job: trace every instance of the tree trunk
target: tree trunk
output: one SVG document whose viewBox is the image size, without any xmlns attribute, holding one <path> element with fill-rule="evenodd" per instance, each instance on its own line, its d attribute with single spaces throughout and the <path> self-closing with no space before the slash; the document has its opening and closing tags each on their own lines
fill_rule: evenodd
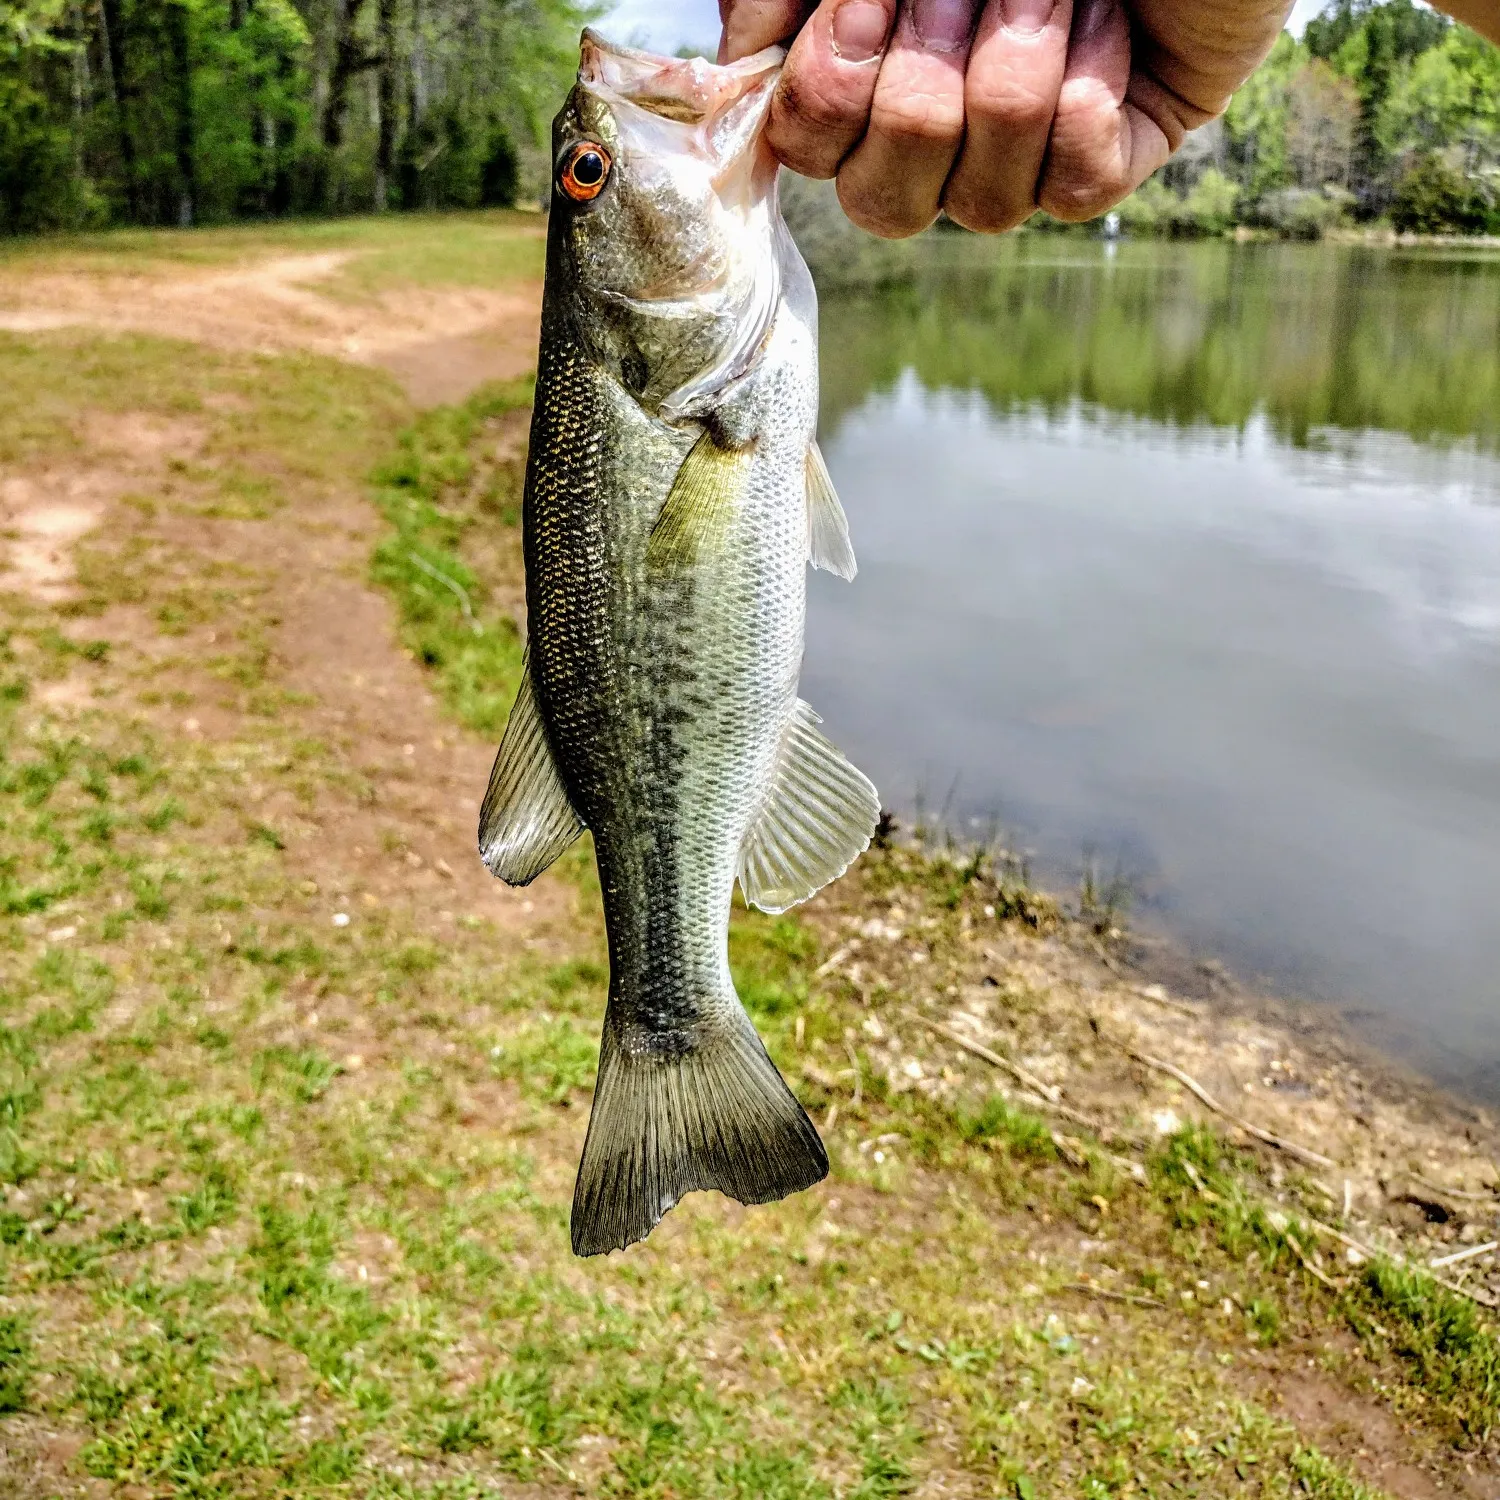
<svg viewBox="0 0 1500 1500">
<path fill-rule="evenodd" d="M 168 40 L 176 77 L 175 150 L 178 173 L 178 202 L 177 221 L 180 227 L 189 227 L 194 223 L 196 202 L 195 144 L 190 37 L 186 6 L 169 1 L 166 10 Z"/>
<path fill-rule="evenodd" d="M 87 115 L 92 106 L 92 84 L 89 71 L 87 23 L 82 5 L 74 0 L 71 6 L 71 26 L 74 42 L 72 58 L 72 89 L 74 164 L 75 176 L 81 184 L 86 174 L 84 154 Z"/>
<path fill-rule="evenodd" d="M 389 193 L 395 170 L 398 100 L 398 62 L 396 50 L 396 0 L 379 0 L 379 38 L 380 60 L 378 82 L 378 135 L 374 208 L 378 212 L 385 212 L 389 206 Z"/>
<path fill-rule="evenodd" d="M 323 145 L 330 153 L 342 146 L 349 87 L 355 75 L 370 65 L 356 35 L 356 28 L 365 0 L 345 0 L 339 20 L 334 60 L 330 75 L 321 128 Z"/>
<path fill-rule="evenodd" d="M 118 127 L 118 142 L 123 172 L 127 211 L 130 220 L 135 223 L 141 222 L 136 150 L 128 115 L 130 91 L 126 68 L 123 19 L 120 0 L 100 0 L 100 15 L 108 85 Z"/>
<path fill-rule="evenodd" d="M 412 40 L 411 59 L 408 75 L 408 130 L 415 130 L 425 117 L 428 105 L 427 54 L 424 20 L 424 0 L 412 0 Z"/>
</svg>

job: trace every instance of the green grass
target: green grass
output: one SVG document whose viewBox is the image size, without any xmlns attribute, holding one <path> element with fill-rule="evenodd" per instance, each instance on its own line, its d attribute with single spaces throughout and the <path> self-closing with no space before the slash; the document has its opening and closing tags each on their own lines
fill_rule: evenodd
<svg viewBox="0 0 1500 1500">
<path fill-rule="evenodd" d="M 522 644 L 512 616 L 494 608 L 485 587 L 461 554 L 464 533 L 487 519 L 512 528 L 519 549 L 519 496 L 523 455 L 508 462 L 480 464 L 473 452 L 479 433 L 499 416 L 529 407 L 530 382 L 486 388 L 463 406 L 430 410 L 402 434 L 396 455 L 375 472 L 375 497 L 392 530 L 375 552 L 372 576 L 395 595 L 401 615 L 403 642 L 434 675 L 446 707 L 467 728 L 497 739 L 522 676 Z M 468 506 L 455 503 L 477 491 Z"/>
<path fill-rule="evenodd" d="M 347 251 L 357 258 L 332 285 L 347 295 L 366 295 L 389 287 L 449 285 L 491 288 L 515 279 L 539 279 L 542 272 L 544 219 L 534 213 L 498 211 L 426 213 L 241 225 L 190 231 L 122 229 L 90 234 L 0 239 L 0 276 L 37 270 L 172 277 L 186 270 L 209 270 L 267 257 Z"/>
</svg>

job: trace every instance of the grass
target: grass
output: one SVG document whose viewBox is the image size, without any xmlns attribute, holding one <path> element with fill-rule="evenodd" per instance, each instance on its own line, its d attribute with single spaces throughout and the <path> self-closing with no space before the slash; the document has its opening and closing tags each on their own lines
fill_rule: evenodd
<svg viewBox="0 0 1500 1500">
<path fill-rule="evenodd" d="M 1374 1497 L 1351 1470 L 1264 1401 L 1281 1361 L 1321 1360 L 1331 1379 L 1374 1379 L 1433 1450 L 1480 1441 L 1497 1374 L 1493 1332 L 1424 1279 L 1381 1264 L 1331 1294 L 1308 1275 L 1257 1200 L 1253 1165 L 1202 1132 L 1168 1140 L 1137 1182 L 1097 1140 L 1067 1136 L 981 1080 L 929 1095 L 878 1065 L 869 1028 L 907 997 L 819 980 L 828 939 L 815 918 L 736 913 L 730 953 L 740 991 L 777 1061 L 824 1126 L 834 1170 L 825 1188 L 747 1213 L 700 1194 L 629 1255 L 573 1261 L 565 1225 L 608 973 L 586 842 L 520 904 L 434 872 L 436 849 L 465 849 L 408 799 L 428 770 L 419 755 L 390 761 L 288 664 L 281 620 L 287 549 L 335 533 L 324 511 L 358 472 L 380 517 L 369 566 L 444 717 L 426 720 L 415 677 L 382 733 L 495 741 L 519 673 L 517 515 L 524 385 L 413 419 L 382 377 L 327 361 L 209 354 L 160 341 L 46 335 L 0 342 L 0 363 L 34 398 L 0 397 L 0 451 L 17 467 L 106 463 L 90 424 L 101 411 L 192 421 L 197 468 L 157 467 L 82 548 L 79 592 L 60 605 L 0 594 L 0 1477 L 22 1495 L 80 1493 L 91 1479 L 138 1494 L 441 1497 L 503 1494 L 864 1499 L 938 1490 L 1029 1499 L 1142 1495 Z M 986 918 L 1029 932 L 1056 919 L 1016 882 L 891 850 L 870 856 L 860 880 L 946 925 Z M 1327 1352 L 1339 1338 L 1358 1348 L 1358 1371 Z"/>
<path fill-rule="evenodd" d="M 334 284 L 345 296 L 360 296 L 395 287 L 440 285 L 490 287 L 512 280 L 539 279 L 542 272 L 544 219 L 533 213 L 493 210 L 476 212 L 424 213 L 237 225 L 201 230 L 120 230 L 29 238 L 0 238 L 0 278 L 38 271 L 144 275 L 161 278 L 231 266 L 263 257 L 347 251 L 357 257 Z"/>
<path fill-rule="evenodd" d="M 403 642 L 434 675 L 448 709 L 466 728 L 497 739 L 521 679 L 522 645 L 512 614 L 498 608 L 462 554 L 462 536 L 485 521 L 507 528 L 513 550 L 519 550 L 521 464 L 518 459 L 478 461 L 474 452 L 479 433 L 507 413 L 529 410 L 530 382 L 487 388 L 464 405 L 428 411 L 401 435 L 396 455 L 374 472 L 374 495 L 392 531 L 374 552 L 373 577 L 394 594 L 400 610 Z"/>
</svg>

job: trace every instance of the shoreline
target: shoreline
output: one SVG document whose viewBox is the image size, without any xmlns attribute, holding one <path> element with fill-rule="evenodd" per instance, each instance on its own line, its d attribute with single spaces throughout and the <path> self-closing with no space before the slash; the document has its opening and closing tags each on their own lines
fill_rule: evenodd
<svg viewBox="0 0 1500 1500">
<path fill-rule="evenodd" d="M 897 847 L 871 852 L 839 884 L 810 903 L 827 952 L 821 969 L 866 997 L 883 992 L 964 1038 L 1015 1059 L 1070 1106 L 1127 1135 L 1167 1110 L 1183 1121 L 1212 1125 L 1255 1154 L 1274 1179 L 1308 1164 L 1303 1158 L 1256 1141 L 1256 1129 L 1328 1158 L 1316 1193 L 1406 1257 L 1422 1264 L 1475 1241 L 1474 1232 L 1500 1216 L 1500 1131 L 1493 1112 L 1365 1043 L 1313 1004 L 1265 994 L 1232 980 L 1216 965 L 1211 999 L 1194 1001 L 1164 979 L 1180 961 L 1152 962 L 1128 931 L 1104 939 L 1046 895 L 1025 889 L 976 858 Z M 1210 1109 L 1171 1073 L 1173 1067 L 1194 1080 L 1222 1109 Z M 1480 1288 L 1489 1305 L 1500 1306 L 1500 1265 Z"/>
</svg>

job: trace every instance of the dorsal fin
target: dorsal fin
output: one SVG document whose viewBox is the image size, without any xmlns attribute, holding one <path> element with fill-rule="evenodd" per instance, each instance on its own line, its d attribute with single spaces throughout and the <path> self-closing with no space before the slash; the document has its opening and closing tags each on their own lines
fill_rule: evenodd
<svg viewBox="0 0 1500 1500">
<path fill-rule="evenodd" d="M 880 816 L 879 797 L 873 785 L 816 727 L 820 718 L 799 698 L 784 738 L 780 759 L 770 793 L 741 850 L 738 876 L 746 901 L 768 912 L 780 912 L 806 899 L 844 872 L 869 844 Z"/>
</svg>

